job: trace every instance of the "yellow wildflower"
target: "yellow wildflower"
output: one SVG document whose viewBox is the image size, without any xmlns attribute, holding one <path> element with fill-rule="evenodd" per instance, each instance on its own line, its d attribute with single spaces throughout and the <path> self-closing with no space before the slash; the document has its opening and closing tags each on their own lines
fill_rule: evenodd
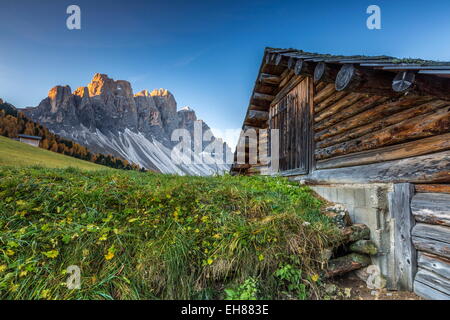
<svg viewBox="0 0 450 320">
<path fill-rule="evenodd" d="M 1 273 L 7 269 L 7 265 L 3 264 L 4 265 L 0 265 L 0 273 Z"/>
<path fill-rule="evenodd" d="M 114 257 L 115 253 L 115 248 L 116 247 L 112 246 L 108 249 L 107 255 L 106 253 L 105 256 L 104 256 L 106 260 L 110 260 Z"/>
<path fill-rule="evenodd" d="M 314 282 L 317 282 L 319 279 L 319 275 L 317 274 L 315 274 L 311 276 L 311 280 Z"/>
<path fill-rule="evenodd" d="M 52 259 L 57 257 L 59 255 L 59 251 L 57 250 L 49 250 L 51 251 L 43 252 L 43 253 L 46 257 L 51 258 L 52 258 Z"/>
<path fill-rule="evenodd" d="M 15 254 L 15 252 L 13 250 L 9 249 L 6 250 L 6 255 L 11 256 Z"/>
</svg>

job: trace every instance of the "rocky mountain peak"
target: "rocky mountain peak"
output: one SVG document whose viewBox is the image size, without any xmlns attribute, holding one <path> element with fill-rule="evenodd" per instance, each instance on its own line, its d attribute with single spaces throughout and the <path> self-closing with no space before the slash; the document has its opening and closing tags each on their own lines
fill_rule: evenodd
<svg viewBox="0 0 450 320">
<path fill-rule="evenodd" d="M 48 98 L 50 99 L 51 111 L 53 113 L 57 112 L 58 108 L 58 106 L 64 104 L 64 103 L 72 94 L 70 86 L 66 85 L 67 86 L 56 86 L 51 89 L 48 93 Z"/>
<path fill-rule="evenodd" d="M 61 136 L 75 141 L 96 152 L 109 153 L 128 160 L 147 168 L 156 169 L 162 172 L 171 172 L 195 174 L 204 174 L 211 169 L 208 165 L 202 166 L 180 166 L 171 160 L 171 150 L 176 143 L 170 139 L 175 129 L 182 128 L 193 132 L 194 124 L 197 119 L 195 112 L 187 106 L 177 112 L 177 103 L 172 93 L 168 89 L 142 90 L 134 95 L 130 82 L 123 80 L 115 80 L 104 74 L 96 73 L 88 85 L 78 88 L 72 94 L 70 86 L 56 86 L 50 90 L 47 98 L 43 99 L 37 107 L 24 110 L 25 114 L 35 121 L 47 126 L 53 132 Z M 208 126 L 203 122 L 202 127 L 207 130 Z"/>
<path fill-rule="evenodd" d="M 135 94 L 135 97 L 140 97 L 138 96 L 147 97 L 151 97 L 151 93 L 147 90 L 145 90 L 147 89 L 143 90 Z"/>
<path fill-rule="evenodd" d="M 81 98 L 88 98 L 89 96 L 89 91 L 88 87 L 80 87 L 76 89 L 73 94 L 80 97 Z"/>
<path fill-rule="evenodd" d="M 118 80 L 116 81 L 109 77 L 105 74 L 96 73 L 91 81 L 88 85 L 89 94 L 91 97 L 95 96 L 110 95 L 119 96 L 132 97 L 133 95 L 131 85 L 128 81 L 122 80 Z"/>
<path fill-rule="evenodd" d="M 171 96 L 173 97 L 172 93 L 169 90 L 161 88 L 159 89 L 154 89 L 151 93 L 152 96 L 158 96 L 162 97 L 167 96 Z"/>
</svg>

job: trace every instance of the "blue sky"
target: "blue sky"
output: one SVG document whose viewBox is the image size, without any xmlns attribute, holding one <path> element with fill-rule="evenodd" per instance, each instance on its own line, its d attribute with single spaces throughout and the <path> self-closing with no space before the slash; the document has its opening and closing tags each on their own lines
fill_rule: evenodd
<svg viewBox="0 0 450 320">
<path fill-rule="evenodd" d="M 46 96 L 49 89 L 58 84 L 69 84 L 73 90 L 88 83 L 95 72 L 105 73 L 114 78 L 130 81 L 135 92 L 145 89 L 165 88 L 174 93 L 180 107 L 187 105 L 196 110 L 198 116 L 211 126 L 220 129 L 240 128 L 265 46 L 291 47 L 315 52 L 341 54 L 389 55 L 401 57 L 417 57 L 427 59 L 450 60 L 450 4 L 449 0 L 435 1 L 323 1 L 251 0 L 165 1 L 111 0 L 107 1 L 61 0 L 49 1 L 0 0 L 0 97 L 18 107 L 35 106 Z M 381 7 L 382 30 L 368 30 L 366 26 L 366 9 L 371 3 Z M 66 25 L 66 7 L 75 3 L 81 7 L 81 30 L 67 30 Z"/>
</svg>

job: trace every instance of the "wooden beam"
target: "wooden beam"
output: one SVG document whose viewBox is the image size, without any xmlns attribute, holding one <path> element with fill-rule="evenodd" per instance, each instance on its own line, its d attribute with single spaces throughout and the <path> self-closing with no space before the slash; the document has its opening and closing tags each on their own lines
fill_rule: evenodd
<svg viewBox="0 0 450 320">
<path fill-rule="evenodd" d="M 333 94 L 336 92 L 333 84 L 328 84 L 327 86 L 318 92 L 314 95 L 314 105 L 316 105 L 320 103 L 331 96 Z"/>
<path fill-rule="evenodd" d="M 259 77 L 259 81 L 262 83 L 277 85 L 279 84 L 281 80 L 280 76 L 271 74 L 263 73 L 261 73 Z"/>
<path fill-rule="evenodd" d="M 414 291 L 417 295 L 426 299 L 435 300 L 449 300 L 450 296 L 425 284 L 422 283 L 415 279 L 414 284 Z"/>
<path fill-rule="evenodd" d="M 428 95 L 437 97 L 441 99 L 449 101 L 450 99 L 450 79 L 439 77 L 434 75 L 416 74 L 411 71 L 400 71 L 395 77 L 392 82 L 392 88 L 394 92 L 403 93 L 407 92 L 412 95 Z"/>
<path fill-rule="evenodd" d="M 314 126 L 314 131 L 320 131 L 324 130 L 324 129 L 349 118 L 352 116 L 373 108 L 386 102 L 390 98 L 374 95 L 370 95 L 367 97 L 363 98 L 355 103 L 325 119 L 316 123 Z M 339 93 L 349 94 L 343 91 Z"/>
<path fill-rule="evenodd" d="M 338 102 L 339 100 L 347 95 L 352 94 L 344 91 L 342 92 L 335 92 L 327 98 L 321 102 L 315 105 L 314 108 L 315 113 L 317 113 L 334 104 Z"/>
<path fill-rule="evenodd" d="M 380 104 L 371 109 L 362 112 L 352 117 L 336 123 L 331 126 L 321 129 L 315 136 L 315 141 L 321 141 L 316 143 L 316 148 L 323 148 L 360 137 L 366 134 L 377 131 L 406 120 L 418 116 L 423 115 L 438 109 L 446 105 L 446 103 L 440 100 L 425 103 L 417 106 L 418 103 L 423 101 L 411 100 L 406 99 L 392 103 Z M 337 118 L 346 114 L 346 110 L 342 110 Z"/>
<path fill-rule="evenodd" d="M 450 151 L 446 151 L 412 158 L 410 158 L 383 162 L 379 163 L 342 168 L 334 169 L 316 170 L 308 175 L 302 175 L 293 171 L 291 172 L 292 180 L 303 182 L 307 184 L 327 184 L 380 183 L 400 183 L 404 182 L 419 183 L 439 183 L 450 182 Z"/>
<path fill-rule="evenodd" d="M 434 193 L 417 193 L 413 199 L 411 206 L 413 215 L 418 222 L 447 226 L 450 226 L 450 194 Z"/>
<path fill-rule="evenodd" d="M 357 67 L 353 64 L 344 64 L 341 68 L 336 78 L 335 85 L 336 90 L 339 91 L 345 90 L 355 92 L 370 93 L 379 95 L 392 96 L 398 95 L 398 93 L 392 90 L 392 83 L 393 77 L 392 73 L 365 68 Z"/>
<path fill-rule="evenodd" d="M 418 266 L 424 269 L 434 272 L 439 275 L 448 279 L 450 279 L 450 259 L 449 259 L 428 253 L 419 251 L 418 254 Z"/>
<path fill-rule="evenodd" d="M 354 104 L 361 99 L 365 97 L 366 96 L 360 93 L 349 93 L 349 94 L 342 98 L 338 101 L 320 112 L 317 112 L 314 118 L 314 122 L 319 122 L 329 117 L 343 109 L 344 109 L 349 106 Z"/>
<path fill-rule="evenodd" d="M 314 137 L 315 141 L 320 141 L 325 139 L 342 133 L 351 129 L 365 125 L 369 125 L 380 119 L 378 123 L 383 128 L 387 126 L 381 125 L 381 121 L 389 119 L 389 115 L 395 115 L 397 113 L 421 104 L 427 102 L 431 101 L 431 98 L 424 98 L 419 99 L 415 98 L 405 98 L 391 102 L 385 103 L 377 106 L 373 108 L 357 114 L 355 116 L 340 122 L 333 126 L 321 131 L 317 132 Z M 368 132 L 374 132 L 373 128 Z M 390 125 L 395 124 L 390 121 Z"/>
<path fill-rule="evenodd" d="M 422 223 L 417 223 L 414 227 L 412 231 L 412 235 L 418 237 L 431 239 L 449 244 L 449 255 L 450 253 L 450 227 L 443 226 L 439 225 L 433 225 Z"/>
<path fill-rule="evenodd" d="M 427 114 L 403 121 L 375 132 L 367 134 L 361 137 L 325 148 L 321 149 L 316 149 L 315 156 L 318 160 L 329 158 L 335 156 L 368 150 L 382 147 L 410 140 L 423 138 L 448 132 L 450 132 L 450 108 L 442 108 L 430 114 Z"/>
<path fill-rule="evenodd" d="M 414 276 L 416 272 L 417 264 L 417 254 L 411 238 L 411 232 L 415 224 L 415 220 L 411 213 L 410 203 L 414 193 L 414 188 L 412 184 L 408 183 L 401 183 L 399 184 L 394 184 L 393 191 L 388 194 L 389 204 L 389 211 L 391 216 L 395 222 L 395 229 L 394 233 L 395 243 L 394 252 L 395 270 L 393 286 L 400 289 L 412 291 L 413 287 Z"/>
<path fill-rule="evenodd" d="M 266 94 L 264 93 L 254 92 L 253 97 L 254 99 L 261 100 L 271 101 L 275 98 L 274 97 L 273 95 Z"/>
<path fill-rule="evenodd" d="M 290 80 L 276 96 L 274 100 L 272 101 L 271 105 L 275 105 L 276 104 L 282 99 L 293 89 L 302 81 L 305 79 L 304 77 L 300 76 L 293 76 Z"/>
<path fill-rule="evenodd" d="M 314 63 L 309 61 L 305 61 L 304 59 L 298 59 L 295 64 L 294 69 L 295 74 L 299 76 L 299 75 L 306 76 L 313 76 L 315 67 Z"/>
<path fill-rule="evenodd" d="M 450 258 L 450 247 L 449 243 L 443 242 L 436 240 L 427 238 L 423 238 L 414 236 L 413 235 L 412 240 L 416 249 L 422 251 L 428 252 L 439 256 L 442 256 L 448 259 Z"/>
<path fill-rule="evenodd" d="M 401 144 L 360 152 L 350 154 L 319 161 L 315 164 L 317 169 L 323 169 L 338 168 L 362 165 L 406 158 L 410 157 L 419 156 L 435 152 L 450 150 L 450 133 L 434 136 Z M 445 190 L 450 194 L 450 185 L 445 188 L 440 189 Z"/>
<path fill-rule="evenodd" d="M 415 189 L 417 193 L 445 193 L 450 194 L 450 185 L 442 184 L 415 184 Z M 449 133 L 449 138 L 447 139 L 450 139 L 450 135 Z"/>
<path fill-rule="evenodd" d="M 269 117 L 269 112 L 265 111 L 261 111 L 249 110 L 248 114 L 247 115 L 247 120 L 254 121 L 267 121 Z"/>
<path fill-rule="evenodd" d="M 334 84 L 338 73 L 340 69 L 339 65 L 333 64 L 328 64 L 322 61 L 323 62 L 318 62 L 315 68 L 313 78 L 314 76 L 314 81 L 317 82 L 322 81 L 328 83 L 332 83 Z"/>
<path fill-rule="evenodd" d="M 275 58 L 275 65 L 280 66 L 287 67 L 290 56 L 288 55 L 281 54 L 277 54 Z"/>
<path fill-rule="evenodd" d="M 450 283 L 449 279 L 444 278 L 436 274 L 425 269 L 419 268 L 416 277 L 416 281 L 436 290 L 440 292 L 445 296 L 438 299 L 450 300 Z M 431 296 L 432 300 L 434 298 Z"/>
</svg>

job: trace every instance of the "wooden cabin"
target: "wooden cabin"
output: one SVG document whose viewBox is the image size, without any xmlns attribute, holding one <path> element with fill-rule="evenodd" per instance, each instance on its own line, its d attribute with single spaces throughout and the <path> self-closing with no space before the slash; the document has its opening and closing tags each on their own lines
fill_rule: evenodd
<svg viewBox="0 0 450 320">
<path fill-rule="evenodd" d="M 450 299 L 450 63 L 377 56 L 338 56 L 309 53 L 300 50 L 266 48 L 243 124 L 241 137 L 237 150 L 246 150 L 240 159 L 237 152 L 231 170 L 232 174 L 268 174 L 285 176 L 294 181 L 309 185 L 323 198 L 346 206 L 354 223 L 364 223 L 370 227 L 372 240 L 377 244 L 380 253 L 371 262 L 379 267 L 389 289 L 413 290 L 420 296 L 431 299 Z M 279 143 L 277 149 L 278 168 L 277 172 L 265 171 L 269 165 L 262 160 L 261 151 L 271 140 L 271 129 L 278 129 Z M 253 128 L 259 143 L 254 158 L 249 153 L 249 139 L 244 133 Z"/>
<path fill-rule="evenodd" d="M 18 139 L 19 141 L 30 145 L 35 147 L 39 147 L 40 140 L 42 139 L 41 137 L 37 136 L 28 135 L 22 134 L 18 134 Z"/>
</svg>

